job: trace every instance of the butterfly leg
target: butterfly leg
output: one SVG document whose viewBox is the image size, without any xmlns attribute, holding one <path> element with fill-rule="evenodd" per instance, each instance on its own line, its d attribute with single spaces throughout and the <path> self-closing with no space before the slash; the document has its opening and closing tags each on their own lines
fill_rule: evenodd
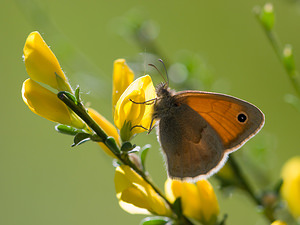
<svg viewBox="0 0 300 225">
<path fill-rule="evenodd" d="M 131 127 L 130 131 L 131 131 L 135 128 L 140 127 L 138 128 L 142 128 L 148 131 L 150 130 L 141 125 L 136 125 L 132 127 Z"/>
<path fill-rule="evenodd" d="M 132 127 L 131 127 L 130 131 L 131 131 L 135 128 L 137 127 L 145 129 L 147 132 L 148 130 L 147 134 L 148 134 L 154 129 L 155 125 L 153 126 L 152 127 L 154 119 L 154 118 L 151 120 L 150 127 L 149 129 L 144 127 L 145 126 L 140 125 L 136 125 Z"/>
<path fill-rule="evenodd" d="M 157 99 L 158 98 L 153 98 L 155 99 L 151 99 L 143 102 L 136 102 L 131 99 L 129 99 L 132 103 L 136 104 L 140 104 L 151 105 L 155 104 L 155 103 Z"/>
</svg>

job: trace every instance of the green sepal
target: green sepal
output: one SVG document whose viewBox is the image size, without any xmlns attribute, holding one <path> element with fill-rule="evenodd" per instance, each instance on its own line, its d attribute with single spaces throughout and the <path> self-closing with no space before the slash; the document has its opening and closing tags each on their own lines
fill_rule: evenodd
<svg viewBox="0 0 300 225">
<path fill-rule="evenodd" d="M 71 135 L 73 136 L 80 132 L 84 132 L 80 129 L 79 129 L 69 126 L 61 124 L 59 124 L 55 126 L 55 130 L 63 134 Z"/>
<path fill-rule="evenodd" d="M 151 147 L 151 146 L 150 144 L 146 144 L 139 152 L 140 153 L 140 157 L 142 166 L 144 169 L 145 171 L 145 164 L 146 158 L 148 151 Z"/>
<path fill-rule="evenodd" d="M 81 132 L 82 133 L 77 133 L 74 138 L 74 143 L 70 146 L 73 147 L 77 146 L 87 141 L 91 140 L 92 135 L 91 135 L 87 133 Z"/>
<path fill-rule="evenodd" d="M 120 130 L 120 135 L 122 142 L 126 142 L 131 140 L 131 139 L 134 135 L 131 131 L 132 126 L 130 121 L 124 121 L 124 123 L 121 129 Z"/>
<path fill-rule="evenodd" d="M 57 83 L 57 87 L 59 91 L 64 91 L 73 92 L 69 84 L 70 83 L 68 83 L 55 72 L 56 79 Z"/>
<path fill-rule="evenodd" d="M 182 210 L 181 197 L 178 197 L 174 202 L 172 206 L 173 210 L 176 214 L 181 216 L 182 214 Z"/>
<path fill-rule="evenodd" d="M 120 155 L 120 150 L 115 140 L 112 136 L 108 136 L 110 137 L 107 137 L 104 143 L 106 144 L 106 145 L 114 154 L 119 155 Z"/>
<path fill-rule="evenodd" d="M 147 217 L 143 219 L 140 223 L 140 225 L 171 225 L 173 224 L 170 218 L 166 217 L 159 216 L 156 216 L 152 217 Z"/>
</svg>

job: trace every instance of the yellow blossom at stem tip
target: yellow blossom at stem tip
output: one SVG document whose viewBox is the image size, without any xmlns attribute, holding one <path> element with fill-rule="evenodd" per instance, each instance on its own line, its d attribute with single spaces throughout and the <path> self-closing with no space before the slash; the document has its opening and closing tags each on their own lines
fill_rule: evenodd
<svg viewBox="0 0 300 225">
<path fill-rule="evenodd" d="M 123 93 L 117 102 L 114 114 L 114 122 L 116 126 L 120 131 L 120 134 L 122 141 L 127 141 L 131 139 L 136 133 L 140 133 L 150 129 L 150 125 L 152 120 L 153 106 L 151 103 L 145 104 L 145 102 L 156 98 L 155 88 L 154 87 L 150 75 L 146 75 L 139 78 L 129 85 L 127 89 Z"/>
<path fill-rule="evenodd" d="M 120 145 L 120 137 L 116 128 L 104 117 L 95 110 L 91 108 L 89 108 L 88 111 L 89 114 L 101 128 L 108 136 L 113 136 L 117 143 L 119 147 Z M 102 149 L 110 156 L 116 158 L 116 157 L 106 145 L 102 142 L 98 142 Z"/>
<path fill-rule="evenodd" d="M 134 78 L 134 74 L 133 72 L 126 63 L 125 59 L 118 59 L 114 61 L 113 76 L 113 89 L 112 98 L 113 112 L 114 112 L 117 102 L 122 94 L 131 83 L 133 82 Z"/>
<path fill-rule="evenodd" d="M 281 193 L 282 197 L 287 203 L 290 210 L 292 214 L 296 219 L 300 219 L 300 156 L 296 156 L 298 157 L 294 157 L 287 161 L 283 167 L 282 172 L 283 183 L 281 187 Z"/>
<path fill-rule="evenodd" d="M 172 213 L 169 207 L 162 197 L 160 197 L 148 183 L 138 174 L 127 165 L 122 165 L 116 168 L 114 181 L 115 183 L 116 195 L 119 201 L 120 206 L 126 211 L 133 214 L 147 214 L 151 213 L 157 215 L 166 216 L 170 216 Z"/>
<path fill-rule="evenodd" d="M 23 100 L 30 110 L 38 115 L 43 117 L 51 121 L 67 125 L 81 129 L 85 127 L 85 123 L 62 102 L 57 96 L 57 95 L 42 86 L 36 82 L 29 78 L 23 83 L 22 90 L 22 96 Z"/>
<path fill-rule="evenodd" d="M 165 192 L 169 201 L 173 202 L 180 197 L 182 206 L 183 214 L 188 217 L 195 219 L 199 221 L 205 225 L 215 224 L 217 217 L 219 213 L 219 207 L 217 199 L 213 189 L 210 183 L 206 180 L 199 180 L 196 184 L 187 182 L 183 182 L 178 180 L 167 179 L 165 183 Z"/>
<path fill-rule="evenodd" d="M 270 225 L 288 225 L 284 222 L 279 220 L 277 220 L 271 223 L 273 224 Z"/>
<path fill-rule="evenodd" d="M 41 36 L 36 30 L 35 32 L 30 33 L 26 41 L 23 51 L 25 64 L 27 72 L 31 79 L 35 81 L 43 83 L 48 85 L 60 91 L 67 91 L 72 92 L 71 88 L 64 73 L 63 72 L 57 59 L 54 54 L 50 49 Z"/>
</svg>

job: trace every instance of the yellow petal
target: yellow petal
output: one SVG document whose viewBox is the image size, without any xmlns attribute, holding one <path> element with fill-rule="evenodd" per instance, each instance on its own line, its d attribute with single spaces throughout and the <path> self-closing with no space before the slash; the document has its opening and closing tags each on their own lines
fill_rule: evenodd
<svg viewBox="0 0 300 225">
<path fill-rule="evenodd" d="M 202 209 L 201 210 L 203 217 L 200 221 L 204 221 L 207 223 L 214 223 L 216 220 L 219 213 L 219 205 L 214 191 L 213 188 L 210 183 L 206 180 L 201 180 L 196 183 L 198 190 L 200 198 L 201 207 Z"/>
<path fill-rule="evenodd" d="M 148 183 L 143 180 L 143 178 L 134 171 L 128 166 L 122 165 L 116 168 L 115 179 L 114 178 L 115 183 L 116 195 L 119 201 L 120 206 L 126 211 L 132 213 L 145 213 L 145 211 L 158 215 L 162 215 L 169 216 L 171 215 L 171 211 L 166 203 L 153 189 Z"/>
<path fill-rule="evenodd" d="M 53 53 L 47 45 L 39 33 L 36 31 L 30 34 L 27 39 L 23 50 L 26 69 L 29 76 L 35 81 L 43 83 L 48 85 L 56 89 L 61 91 L 63 90 L 70 91 L 70 87 L 66 77 L 61 68 L 58 61 Z"/>
<path fill-rule="evenodd" d="M 173 202 L 179 197 L 181 197 L 181 201 L 183 213 L 185 216 L 193 218 L 199 220 L 202 218 L 201 215 L 201 206 L 200 197 L 196 185 L 192 183 L 184 182 L 177 180 L 168 179 L 165 183 L 165 191 L 168 199 L 172 202 Z"/>
<path fill-rule="evenodd" d="M 300 219 L 300 203 L 299 205 L 300 199 L 300 156 L 297 156 L 287 161 L 282 170 L 283 185 L 282 185 L 281 189 L 281 193 L 283 198 L 287 203 L 290 210 L 292 214 L 296 219 Z"/>
<path fill-rule="evenodd" d="M 216 222 L 217 216 L 219 212 L 219 208 L 217 200 L 214 192 L 212 187 L 208 181 L 204 180 L 198 181 L 196 185 L 193 183 L 183 182 L 178 180 L 174 180 L 168 179 L 165 183 L 165 191 L 168 199 L 173 202 L 180 197 L 182 206 L 183 214 L 188 217 L 195 219 L 202 222 L 204 224 L 213 224 Z"/>
<path fill-rule="evenodd" d="M 121 137 L 123 141 L 129 140 L 134 134 L 147 131 L 143 128 L 150 129 L 150 124 L 151 124 L 153 109 L 153 105 L 141 104 L 137 104 L 130 101 L 129 98 L 135 102 L 140 103 L 156 98 L 155 88 L 154 87 L 150 75 L 146 75 L 139 78 L 129 85 L 127 89 L 123 93 L 117 102 L 115 111 L 114 116 L 114 122 L 117 127 L 121 132 Z M 141 126 L 145 128 L 137 127 L 134 126 Z M 127 129 L 124 131 L 124 127 Z"/>
<path fill-rule="evenodd" d="M 49 120 L 52 121 L 71 126 L 78 128 L 84 128 L 85 124 L 75 114 L 71 113 L 66 105 L 62 101 L 58 99 L 57 95 L 43 87 L 31 79 L 27 79 L 23 84 L 22 89 L 22 96 L 23 100 L 32 112 Z"/>
<path fill-rule="evenodd" d="M 286 223 L 282 221 L 277 220 L 275 221 L 270 225 L 288 225 Z"/>
<path fill-rule="evenodd" d="M 176 198 L 180 197 L 182 192 L 182 182 L 178 180 L 173 180 L 169 178 L 168 178 L 165 183 L 165 193 L 168 200 L 173 204 L 176 199 Z"/>
<path fill-rule="evenodd" d="M 113 124 L 112 124 L 104 117 L 95 110 L 91 108 L 89 108 L 88 111 L 89 114 L 95 121 L 105 132 L 108 136 L 110 136 L 114 137 L 114 138 L 119 146 L 120 146 L 120 138 L 117 130 Z M 98 142 L 102 149 L 110 156 L 116 158 L 116 156 L 106 147 L 104 143 L 100 142 Z"/>
<path fill-rule="evenodd" d="M 147 210 L 146 209 L 137 207 L 132 204 L 130 204 L 121 200 L 119 200 L 119 204 L 122 209 L 127 212 L 131 214 L 142 214 L 147 215 L 151 213 Z"/>
<path fill-rule="evenodd" d="M 113 75 L 113 91 L 112 98 L 113 112 L 114 112 L 116 104 L 118 100 L 122 94 L 126 89 L 133 81 L 134 79 L 134 75 L 133 71 L 129 68 L 125 61 L 125 59 L 117 59 L 119 60 L 115 60 L 114 64 Z"/>
<path fill-rule="evenodd" d="M 184 182 L 183 185 L 182 193 L 181 198 L 182 205 L 184 216 L 185 214 L 188 218 L 189 217 L 199 220 L 201 219 L 201 213 L 200 213 L 202 202 L 199 200 L 200 198 L 196 185 L 192 184 L 193 183 Z"/>
</svg>

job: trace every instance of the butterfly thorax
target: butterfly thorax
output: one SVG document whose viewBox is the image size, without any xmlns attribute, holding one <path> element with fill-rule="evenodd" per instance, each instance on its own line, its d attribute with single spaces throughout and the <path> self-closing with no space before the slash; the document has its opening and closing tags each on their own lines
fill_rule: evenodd
<svg viewBox="0 0 300 225">
<path fill-rule="evenodd" d="M 175 91 L 170 89 L 166 83 L 162 83 L 158 85 L 157 84 L 156 89 L 157 99 L 154 105 L 154 109 L 153 118 L 160 119 L 165 116 L 169 115 L 168 111 L 169 112 L 173 109 L 179 105 L 179 103 L 175 96 L 174 97 Z"/>
</svg>

